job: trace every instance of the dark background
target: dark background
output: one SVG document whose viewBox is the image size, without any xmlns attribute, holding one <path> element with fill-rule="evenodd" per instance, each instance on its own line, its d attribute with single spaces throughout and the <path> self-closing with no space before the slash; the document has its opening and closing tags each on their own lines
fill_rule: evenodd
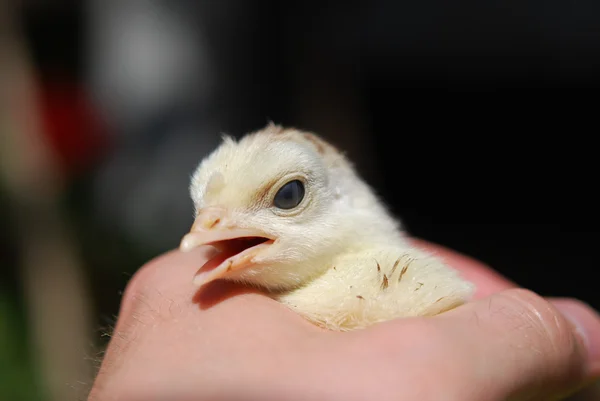
<svg viewBox="0 0 600 401">
<path fill-rule="evenodd" d="M 65 181 L 56 209 L 71 227 L 71 244 L 78 252 L 90 298 L 90 321 L 96 331 L 91 340 L 100 350 L 104 343 L 101 327 L 110 326 L 129 276 L 146 260 L 176 245 L 191 222 L 192 207 L 187 194 L 187 180 L 196 163 L 216 145 L 221 131 L 238 136 L 266 125 L 267 120 L 315 131 L 347 151 L 360 170 L 412 234 L 445 245 L 482 260 L 521 285 L 544 295 L 577 297 L 600 309 L 596 276 L 598 231 L 597 199 L 598 169 L 597 145 L 600 74 L 600 3 L 592 0 L 567 3 L 556 1 L 443 1 L 288 2 L 284 1 L 147 2 L 152 6 L 183 19 L 191 28 L 190 41 L 204 45 L 214 75 L 190 81 L 185 90 L 139 110 L 135 99 L 114 107 L 110 100 L 128 97 L 125 86 L 107 84 L 90 73 L 99 59 L 106 63 L 111 57 L 95 55 L 94 10 L 102 9 L 83 2 L 26 2 L 14 9 L 15 32 L 20 36 L 33 66 L 47 137 Z M 21 325 L 23 355 L 34 361 L 28 342 L 33 330 L 27 322 L 28 304 L 20 269 L 23 260 L 17 202 L 8 190 L 2 198 L 2 283 L 15 320 Z M 26 395 L 12 382 L 14 399 L 33 399 L 34 395 Z M 119 10 L 116 2 L 105 2 L 107 9 Z M 23 367 L 24 377 L 35 369 Z"/>
</svg>

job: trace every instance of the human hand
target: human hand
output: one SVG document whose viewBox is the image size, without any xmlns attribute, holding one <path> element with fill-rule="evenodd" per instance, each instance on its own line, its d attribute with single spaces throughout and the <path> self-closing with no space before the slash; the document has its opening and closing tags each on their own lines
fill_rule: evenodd
<svg viewBox="0 0 600 401">
<path fill-rule="evenodd" d="M 125 292 L 118 322 L 90 396 L 90 400 L 171 400 L 175 401 L 210 400 L 484 400 L 549 400 L 567 394 L 600 375 L 600 316 L 579 301 L 564 299 L 546 300 L 529 291 L 521 289 L 478 262 L 440 247 L 416 240 L 417 245 L 434 251 L 478 287 L 474 301 L 436 317 L 399 319 L 361 330 L 345 333 L 325 331 L 312 325 L 280 304 L 253 290 L 217 281 L 199 292 L 190 279 L 211 250 L 202 247 L 189 253 L 173 251 L 150 262 L 135 275 Z"/>
</svg>

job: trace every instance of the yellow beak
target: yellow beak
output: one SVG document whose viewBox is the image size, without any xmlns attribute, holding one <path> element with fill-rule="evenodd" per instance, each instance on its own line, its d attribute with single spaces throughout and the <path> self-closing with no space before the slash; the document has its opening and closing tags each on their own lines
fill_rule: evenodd
<svg viewBox="0 0 600 401">
<path fill-rule="evenodd" d="M 275 241 L 259 230 L 238 227 L 230 220 L 226 209 L 215 207 L 209 207 L 201 210 L 196 219 L 189 233 L 184 236 L 180 245 L 180 250 L 185 252 L 203 245 L 211 245 L 221 252 L 205 263 L 195 275 L 193 282 L 196 286 L 201 286 L 220 278 L 225 278 L 240 270 L 254 265 L 253 260 L 256 255 Z"/>
</svg>

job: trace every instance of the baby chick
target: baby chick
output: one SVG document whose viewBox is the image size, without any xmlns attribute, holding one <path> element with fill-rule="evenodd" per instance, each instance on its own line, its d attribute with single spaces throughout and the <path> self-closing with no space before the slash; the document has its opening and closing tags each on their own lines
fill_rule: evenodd
<svg viewBox="0 0 600 401">
<path fill-rule="evenodd" d="M 402 317 L 435 315 L 469 301 L 474 285 L 465 281 L 440 260 L 410 245 L 398 221 L 393 218 L 372 190 L 357 174 L 353 166 L 341 152 L 315 134 L 270 124 L 265 128 L 244 137 L 238 142 L 227 136 L 219 147 L 202 161 L 192 176 L 190 190 L 196 210 L 196 217 L 191 230 L 182 240 L 180 250 L 187 251 L 201 245 L 212 245 L 220 251 L 197 272 L 193 281 L 199 287 L 217 279 L 232 280 L 261 288 L 274 298 L 321 327 L 343 331 L 363 328 L 379 322 Z"/>
</svg>

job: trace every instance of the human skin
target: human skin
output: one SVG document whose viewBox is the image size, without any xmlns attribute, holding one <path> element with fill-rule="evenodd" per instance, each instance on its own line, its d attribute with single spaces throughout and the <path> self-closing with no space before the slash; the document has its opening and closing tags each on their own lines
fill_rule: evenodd
<svg viewBox="0 0 600 401">
<path fill-rule="evenodd" d="M 574 299 L 545 299 L 512 283 L 478 261 L 439 246 L 416 240 L 415 245 L 435 252 L 478 287 L 473 301 L 436 317 L 399 319 L 352 332 L 333 332 L 315 327 L 287 308 L 257 291 L 224 282 L 214 282 L 199 291 L 190 280 L 211 252 L 210 248 L 200 248 L 188 253 L 172 251 L 146 264 L 133 277 L 124 293 L 119 318 L 89 399 L 95 401 L 125 400 L 129 401 L 274 400 L 444 400 L 448 401 L 553 400 L 572 392 L 600 376 L 600 317 L 587 305 Z"/>
</svg>

